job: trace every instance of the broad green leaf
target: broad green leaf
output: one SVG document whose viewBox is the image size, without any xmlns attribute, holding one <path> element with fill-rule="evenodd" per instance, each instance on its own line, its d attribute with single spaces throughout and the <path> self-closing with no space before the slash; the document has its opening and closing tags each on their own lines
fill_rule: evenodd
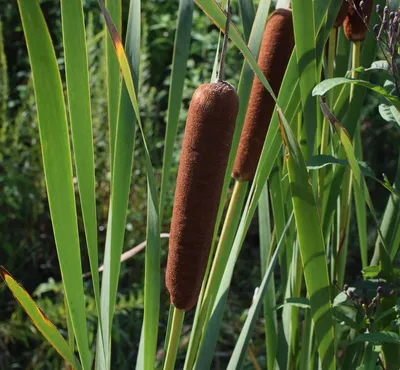
<svg viewBox="0 0 400 370">
<path fill-rule="evenodd" d="M 400 130 L 400 113 L 394 106 L 386 104 L 380 104 L 378 108 L 381 116 L 384 120 L 394 125 L 397 130 Z"/>
<path fill-rule="evenodd" d="M 193 12 L 193 0 L 182 0 L 179 4 L 177 27 L 175 38 L 172 65 L 168 104 L 166 132 L 164 147 L 162 178 L 160 194 L 160 224 L 162 224 L 163 208 L 167 190 L 170 186 L 169 177 L 179 120 L 179 115 L 186 72 L 186 65 L 189 54 Z"/>
<path fill-rule="evenodd" d="M 68 344 L 58 330 L 45 315 L 43 311 L 36 304 L 25 289 L 15 281 L 15 280 L 7 270 L 2 266 L 0 266 L 0 274 L 5 283 L 11 291 L 15 298 L 23 309 L 24 309 L 36 327 L 46 339 L 63 358 L 75 369 L 80 369 L 80 365 Z"/>
<path fill-rule="evenodd" d="M 352 79 L 341 77 L 336 78 L 325 80 L 321 82 L 313 89 L 312 94 L 314 96 L 320 95 L 318 96 L 324 95 L 328 91 L 337 86 L 345 84 L 346 85 L 353 84 L 359 86 L 365 87 L 375 92 L 385 99 L 400 111 L 400 102 L 397 97 L 388 93 L 382 86 L 373 84 L 367 81 L 362 80 L 358 79 Z"/>
<path fill-rule="evenodd" d="M 287 161 L 295 219 L 304 271 L 304 275 L 311 309 L 322 368 L 327 369 L 336 369 L 334 341 L 334 326 L 332 316 L 332 307 L 330 301 L 330 288 L 324 242 L 317 207 L 315 201 L 313 190 L 310 184 L 306 166 L 299 147 L 286 120 L 282 118 L 281 129 L 285 143 L 289 150 Z"/>
<path fill-rule="evenodd" d="M 69 112 L 76 169 L 84 225 L 91 272 L 97 312 L 100 321 L 100 290 L 99 285 L 97 231 L 96 210 L 94 156 L 89 84 L 87 50 L 82 4 L 82 0 L 61 0 L 62 25 L 64 46 L 64 53 Z"/>
<path fill-rule="evenodd" d="M 269 263 L 258 291 L 254 298 L 246 319 L 236 344 L 227 368 L 229 370 L 239 369 L 242 367 L 245 356 L 247 352 L 248 345 L 260 311 L 264 296 L 267 290 L 268 284 L 273 275 L 273 271 L 279 255 L 280 249 L 284 244 L 285 233 L 289 226 L 293 218 L 292 214 L 286 226 L 283 234 L 279 241 L 272 257 Z"/>
<path fill-rule="evenodd" d="M 91 361 L 86 324 L 85 301 L 82 278 L 82 273 L 75 198 L 73 181 L 71 153 L 62 85 L 52 42 L 43 16 L 37 1 L 27 0 L 19 0 L 18 3 L 32 70 L 38 116 L 39 129 L 47 191 L 54 234 L 67 303 L 83 368 L 89 370 Z"/>
<path fill-rule="evenodd" d="M 143 353 L 144 361 L 144 369 L 153 369 L 157 343 L 160 302 L 160 231 L 158 208 L 159 205 L 157 195 L 155 178 L 146 139 L 141 122 L 135 88 L 134 80 L 137 86 L 138 76 L 134 73 L 134 79 L 132 77 L 133 71 L 137 72 L 139 61 L 135 66 L 129 63 L 117 31 L 101 0 L 98 0 L 112 38 L 130 101 L 134 110 L 141 134 L 145 153 L 145 161 L 148 184 L 147 219 L 146 237 L 147 241 L 145 265 L 145 276 L 144 329 L 143 327 L 144 339 Z M 128 55 L 136 54 L 137 58 L 140 50 L 140 35 L 139 20 L 134 18 L 140 16 L 140 1 L 131 3 L 130 22 L 128 25 L 127 48 Z M 117 284 L 117 280 L 119 272 L 119 260 L 116 267 L 117 271 L 114 293 L 116 293 Z M 111 311 L 115 300 L 115 294 L 109 307 Z M 119 134 L 119 123 L 117 129 L 117 138 Z M 131 29 L 129 25 L 136 28 Z M 123 90 L 121 96 L 124 96 Z"/>
</svg>

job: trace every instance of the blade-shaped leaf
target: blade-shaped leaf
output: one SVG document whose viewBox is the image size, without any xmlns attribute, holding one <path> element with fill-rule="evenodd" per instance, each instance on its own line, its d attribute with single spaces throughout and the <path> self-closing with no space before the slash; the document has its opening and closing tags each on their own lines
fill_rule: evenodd
<svg viewBox="0 0 400 370">
<path fill-rule="evenodd" d="M 28 315 L 36 327 L 46 339 L 64 359 L 67 362 L 76 369 L 80 369 L 80 365 L 68 344 L 55 326 L 50 321 L 36 304 L 25 289 L 15 281 L 15 280 L 7 270 L 2 266 L 0 266 L 0 274 L 5 283 L 11 291 L 15 298 Z"/>
<path fill-rule="evenodd" d="M 283 137 L 289 152 L 287 162 L 296 226 L 304 271 L 304 275 L 314 324 L 317 342 L 322 368 L 327 369 L 336 369 L 336 364 L 334 342 L 334 325 L 332 315 L 332 308 L 330 300 L 330 287 L 323 235 L 317 207 L 304 160 L 297 142 L 294 137 L 287 122 L 282 118 L 281 128 Z"/>
<path fill-rule="evenodd" d="M 100 321 L 100 297 L 98 263 L 97 229 L 96 214 L 95 179 L 93 141 L 89 84 L 87 51 L 82 2 L 81 0 L 61 0 L 62 25 L 64 45 L 64 53 L 70 120 L 79 191 L 88 252 L 97 312 Z"/>
<path fill-rule="evenodd" d="M 79 240 L 74 189 L 73 185 L 72 164 L 62 85 L 54 50 L 46 24 L 37 1 L 27 0 L 19 0 L 18 2 L 32 70 L 36 101 L 38 114 L 39 128 L 46 184 L 52 221 L 58 256 L 68 307 L 70 311 L 72 323 L 83 368 L 89 370 L 91 361 L 86 325 L 85 300 L 83 287 Z"/>
<path fill-rule="evenodd" d="M 138 64 L 134 65 L 135 69 L 130 65 L 126 54 L 117 31 L 102 1 L 98 0 L 114 45 L 122 73 L 129 98 L 135 113 L 140 130 L 145 154 L 145 161 L 148 184 L 147 217 L 147 229 L 146 227 L 147 241 L 145 267 L 145 292 L 144 325 L 143 331 L 144 335 L 143 355 L 145 369 L 153 369 L 157 343 L 159 309 L 160 303 L 160 232 L 158 208 L 159 205 L 157 195 L 155 178 L 148 148 L 140 117 L 135 87 L 132 76 L 133 71 L 138 68 Z M 127 45 L 127 50 L 129 55 L 136 52 L 137 58 L 139 54 L 140 34 L 139 21 L 134 22 L 135 18 L 140 16 L 140 1 L 134 1 L 131 4 L 132 15 L 129 20 L 132 27 L 136 27 L 135 33 L 130 34 L 133 39 Z M 113 312 L 112 306 L 115 301 L 118 274 L 114 278 L 115 282 L 112 303 L 109 308 L 111 317 Z M 119 274 L 119 264 L 115 263 L 115 267 Z M 135 81 L 137 87 L 137 73 L 135 73 Z M 119 128 L 117 126 L 117 138 Z"/>
</svg>

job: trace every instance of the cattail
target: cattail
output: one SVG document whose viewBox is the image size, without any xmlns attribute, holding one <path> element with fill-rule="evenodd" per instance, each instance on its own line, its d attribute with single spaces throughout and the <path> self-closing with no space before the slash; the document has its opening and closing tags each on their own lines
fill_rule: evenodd
<svg viewBox="0 0 400 370">
<path fill-rule="evenodd" d="M 273 99 L 257 77 L 255 75 L 254 79 L 247 111 L 232 174 L 232 177 L 238 180 L 245 181 L 251 180 L 254 176 L 275 104 Z M 258 62 L 258 64 L 263 73 L 270 84 L 272 89 L 277 96 L 278 94 L 285 71 L 294 46 L 294 39 L 292 19 L 292 11 L 289 9 L 277 9 L 270 16 L 264 32 Z"/>
<path fill-rule="evenodd" d="M 178 173 L 171 226 L 168 259 L 166 274 L 166 284 L 171 296 L 171 301 L 175 308 L 185 311 L 192 309 L 196 304 L 204 276 L 210 250 L 229 153 L 239 106 L 239 100 L 236 91 L 229 83 L 222 82 L 203 84 L 195 91 L 189 108 Z"/>
<path fill-rule="evenodd" d="M 334 28 L 338 28 L 341 27 L 347 15 L 349 8 L 349 2 L 348 4 L 347 0 L 342 0 L 342 5 L 341 7 L 334 23 Z"/>
<path fill-rule="evenodd" d="M 368 30 L 367 26 L 372 13 L 373 5 L 373 0 L 354 0 L 354 6 L 350 6 L 348 13 L 344 21 L 343 25 L 345 34 L 348 39 L 353 42 L 364 41 Z"/>
</svg>

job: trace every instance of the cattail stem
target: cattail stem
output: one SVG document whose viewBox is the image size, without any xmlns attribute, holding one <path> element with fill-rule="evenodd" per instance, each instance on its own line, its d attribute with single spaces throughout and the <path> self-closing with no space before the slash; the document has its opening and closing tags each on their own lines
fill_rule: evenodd
<svg viewBox="0 0 400 370">
<path fill-rule="evenodd" d="M 173 313 L 171 331 L 170 335 L 165 359 L 164 370 L 174 370 L 176 358 L 178 350 L 181 333 L 185 312 L 174 307 L 173 309 Z"/>
<path fill-rule="evenodd" d="M 236 232 L 248 187 L 248 182 L 240 181 L 236 181 L 218 244 L 208 280 L 206 286 L 205 291 L 199 312 L 193 325 L 195 329 L 192 333 L 184 369 L 192 369 L 195 361 L 197 352 L 204 332 L 211 313 L 210 307 L 214 305 L 216 297 L 229 256 L 234 237 Z"/>
<path fill-rule="evenodd" d="M 348 228 L 348 224 L 350 209 L 352 181 L 352 176 L 350 168 L 346 168 L 344 178 L 342 189 L 342 194 L 340 214 L 339 234 L 337 246 L 336 269 L 335 267 L 336 278 L 341 286 L 343 278 L 341 271 L 345 272 L 340 263 L 345 263 L 345 258 L 341 255 L 345 250 L 344 245 L 346 242 L 346 233 Z M 356 41 L 352 43 L 352 69 L 351 76 L 353 79 L 357 77 L 357 73 L 355 70 L 360 64 L 361 41 Z M 352 84 L 350 92 L 350 104 L 354 96 L 354 85 Z"/>
<path fill-rule="evenodd" d="M 327 72 L 327 79 L 334 78 L 334 64 L 336 53 L 337 28 L 332 28 L 330 33 L 328 49 Z M 321 144 L 321 148 L 320 153 L 323 155 L 328 153 L 328 144 L 330 125 L 327 119 L 324 117 L 323 123 Z M 318 183 L 319 189 L 318 195 L 319 194 L 320 207 L 322 208 L 324 192 L 324 182 L 326 171 L 325 166 L 319 170 L 319 179 Z M 333 100 L 333 95 L 331 90 L 328 96 L 329 101 L 329 105 L 332 106 Z"/>
<path fill-rule="evenodd" d="M 217 81 L 222 82 L 224 79 L 224 73 L 225 61 L 227 52 L 227 48 L 229 39 L 229 29 L 231 17 L 230 6 L 230 0 L 227 0 L 226 11 L 226 22 L 224 34 L 223 48 L 222 50 L 220 64 L 218 73 L 217 77 Z"/>
<path fill-rule="evenodd" d="M 352 55 L 352 67 L 351 78 L 355 79 L 357 77 L 357 73 L 355 70 L 360 64 L 361 44 L 360 40 L 355 42 L 353 42 Z M 351 85 L 350 96 L 350 102 L 353 98 L 355 85 L 353 84 Z"/>
</svg>

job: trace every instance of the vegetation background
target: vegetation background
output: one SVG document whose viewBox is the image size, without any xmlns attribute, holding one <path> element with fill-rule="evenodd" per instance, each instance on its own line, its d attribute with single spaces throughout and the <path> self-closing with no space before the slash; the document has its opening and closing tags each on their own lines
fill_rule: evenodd
<svg viewBox="0 0 400 370">
<path fill-rule="evenodd" d="M 64 303 L 62 299 L 59 269 L 46 196 L 33 89 L 25 43 L 16 3 L 12 0 L 0 0 L 0 261 L 28 291 L 57 327 L 64 328 Z M 154 166 L 161 169 L 169 83 L 178 1 L 174 0 L 142 1 L 142 31 L 141 77 L 138 101 Z M 109 175 L 105 73 L 104 43 L 105 37 L 103 21 L 96 0 L 86 0 L 84 4 L 87 25 L 95 150 L 97 208 L 99 231 L 99 245 L 103 247 L 108 213 Z M 41 336 L 4 285 L 0 283 L 0 369 L 57 369 L 62 367 L 62 360 Z M 143 315 L 144 254 L 140 254 L 122 264 L 113 335 L 113 368 L 130 369 L 136 358 Z M 260 277 L 257 219 L 254 219 L 237 264 L 214 367 L 224 367 L 240 331 L 242 321 Z M 380 100 L 368 92 L 362 114 L 362 132 L 365 151 L 364 159 L 377 174 L 384 173 L 394 179 L 397 161 L 398 138 L 388 124 L 379 117 L 377 106 Z M 202 83 L 210 81 L 218 38 L 218 31 L 204 15 L 195 7 L 190 55 L 182 105 L 179 135 L 181 139 L 189 100 L 195 88 Z M 135 148 L 134 178 L 128 211 L 124 251 L 130 249 L 144 240 L 146 223 L 146 178 L 142 145 Z M 41 4 L 56 50 L 59 65 L 63 74 L 63 57 L 59 0 L 44 0 Z M 362 277 L 357 236 L 352 239 L 346 277 L 348 284 Z M 234 46 L 228 52 L 225 77 L 236 86 L 243 60 Z M 386 191 L 371 181 L 368 185 L 379 215 L 383 212 L 386 202 Z M 252 348 L 260 363 L 264 355 L 263 338 L 263 325 L 258 325 L 254 336 Z M 94 300 L 89 277 L 86 281 L 87 305 L 92 314 L 91 327 L 93 336 L 96 328 Z M 164 290 L 161 305 L 160 339 L 164 336 L 169 304 L 168 293 Z M 168 232 L 173 198 L 170 193 L 165 204 L 162 232 Z M 81 238 L 84 271 L 90 271 L 83 232 Z M 180 139 L 177 141 L 171 179 L 176 172 L 179 157 Z M 232 2 L 233 22 L 240 27 L 238 3 Z M 376 229 L 371 219 L 369 247 L 375 243 Z M 167 243 L 164 239 L 162 246 L 162 266 L 165 267 Z M 123 22 L 126 23 L 128 2 L 124 1 Z M 372 82 L 380 83 L 378 75 L 372 75 Z M 185 318 L 189 324 L 193 314 Z"/>
</svg>

